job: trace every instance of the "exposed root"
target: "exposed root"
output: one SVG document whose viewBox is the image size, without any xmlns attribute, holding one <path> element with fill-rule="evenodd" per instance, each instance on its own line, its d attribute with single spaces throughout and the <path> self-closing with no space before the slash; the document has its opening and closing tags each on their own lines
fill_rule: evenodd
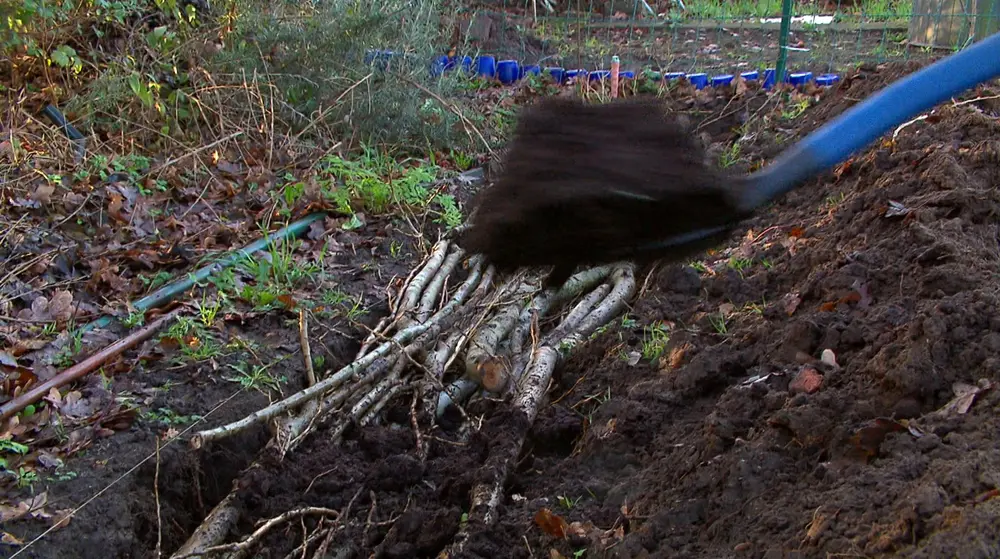
<svg viewBox="0 0 1000 559">
<path fill-rule="evenodd" d="M 624 265 L 616 268 L 612 276 L 613 286 L 601 285 L 594 292 L 583 299 L 543 343 L 533 351 L 523 376 L 518 383 L 512 401 L 512 419 L 516 427 L 516 433 L 492 451 L 482 471 L 486 473 L 473 488 L 469 520 L 460 530 L 452 544 L 438 555 L 439 559 L 459 556 L 469 539 L 471 529 L 488 527 L 494 522 L 507 476 L 514 465 L 547 391 L 554 371 L 561 357 L 561 351 L 567 351 L 602 325 L 599 321 L 605 319 L 605 323 L 623 310 L 626 302 L 635 293 L 636 285 L 633 265 Z M 603 298 L 591 295 L 595 293 L 606 294 Z"/>
<path fill-rule="evenodd" d="M 435 327 L 439 328 L 465 303 L 468 296 L 480 281 L 482 264 L 480 259 L 476 263 L 468 277 L 448 303 L 441 310 L 425 323 L 413 325 L 397 332 L 389 339 L 361 358 L 341 369 L 329 377 L 301 391 L 275 403 L 239 421 L 212 429 L 202 431 L 193 435 L 191 443 L 194 448 L 199 448 L 208 442 L 236 434 L 291 410 L 332 390 L 338 389 L 349 380 L 359 380 L 381 359 L 390 358 L 390 352 L 400 346 L 407 343 Z M 292 439 L 298 438 L 299 433 L 293 433 Z"/>
<path fill-rule="evenodd" d="M 495 269 L 476 254 L 463 263 L 464 251 L 444 240 L 437 243 L 419 269 L 399 288 L 396 306 L 369 336 L 357 360 L 305 389 L 233 423 L 201 431 L 190 442 L 196 448 L 263 423 L 271 424 L 274 436 L 265 449 L 281 459 L 321 425 L 328 425 L 328 435 L 337 441 L 351 425 L 363 426 L 379 422 L 382 410 L 410 391 L 410 424 L 416 440 L 416 454 L 423 460 L 426 455 L 425 441 L 434 437 L 435 419 L 456 408 L 467 421 L 462 405 L 482 389 L 507 402 L 515 427 L 513 436 L 492 451 L 473 490 L 469 519 L 442 558 L 461 552 L 472 530 L 491 525 L 502 496 L 502 488 L 545 397 L 555 369 L 561 358 L 623 310 L 637 288 L 632 264 L 602 266 L 575 274 L 559 291 L 541 291 L 538 275 L 517 274 L 494 288 Z M 228 495 L 173 557 L 186 557 L 215 552 L 245 554 L 273 524 L 266 524 L 238 543 L 223 543 L 225 536 L 238 525 L 234 494 Z M 322 522 L 298 549 L 306 557 L 308 548 L 326 549 L 336 528 Z M 465 422 L 459 432 L 478 428 Z M 283 516 L 270 522 L 281 523 L 292 517 Z"/>
<path fill-rule="evenodd" d="M 417 313 L 417 322 L 425 322 L 430 316 L 436 306 L 441 295 L 441 291 L 447 279 L 465 254 L 463 250 L 457 249 L 449 255 L 422 295 Z"/>
<path fill-rule="evenodd" d="M 193 557 L 205 554 L 206 550 L 222 542 L 231 529 L 234 528 L 239 518 L 239 512 L 236 506 L 236 494 L 232 492 L 215 507 L 189 538 L 175 553 L 171 555 L 170 559 L 179 559 L 183 557 Z"/>
<path fill-rule="evenodd" d="M 494 314 L 493 318 L 480 327 L 470 340 L 465 359 L 465 373 L 468 378 L 477 382 L 490 392 L 498 392 L 509 375 L 504 369 L 504 365 L 500 356 L 500 346 L 515 325 L 526 297 L 537 291 L 537 287 L 527 280 L 521 282 L 512 290 L 511 299 Z M 502 374 L 503 379 L 496 378 Z M 487 373 L 492 373 L 492 377 Z"/>
<path fill-rule="evenodd" d="M 401 315 L 415 308 L 420 300 L 424 290 L 434 277 L 446 257 L 450 243 L 446 240 L 442 240 L 435 245 L 423 269 L 417 274 L 406 288 L 404 292 L 401 305 L 397 311 L 397 315 Z"/>
<path fill-rule="evenodd" d="M 258 528 L 248 537 L 240 542 L 210 547 L 196 553 L 181 555 L 173 555 L 174 559 L 184 559 L 204 555 L 227 553 L 232 553 L 231 559 L 241 559 L 271 530 L 291 520 L 307 516 L 318 515 L 339 518 L 341 514 L 335 510 L 319 507 L 305 507 L 305 508 L 289 511 L 275 518 L 270 519 Z"/>
<path fill-rule="evenodd" d="M 469 526 L 479 527 L 491 525 L 495 519 L 495 514 L 502 497 L 502 489 L 510 470 L 516 462 L 526 435 L 538 411 L 539 406 L 559 359 L 559 353 L 551 347 L 542 346 L 535 351 L 525 377 L 525 383 L 512 402 L 513 406 L 513 419 L 518 427 L 518 434 L 493 450 L 482 470 L 487 474 L 473 487 L 471 505 L 468 515 L 469 520 L 456 536 L 452 545 L 437 556 L 441 559 L 459 555 L 467 542 L 470 535 Z"/>
</svg>

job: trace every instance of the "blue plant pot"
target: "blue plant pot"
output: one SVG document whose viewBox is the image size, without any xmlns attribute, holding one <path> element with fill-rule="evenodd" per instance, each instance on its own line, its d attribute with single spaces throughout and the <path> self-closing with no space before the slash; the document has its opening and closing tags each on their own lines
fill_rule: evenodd
<svg viewBox="0 0 1000 559">
<path fill-rule="evenodd" d="M 565 76 L 566 72 L 564 68 L 558 67 L 545 67 L 545 73 L 549 74 L 553 80 L 558 84 L 562 84 L 565 80 Z"/>
<path fill-rule="evenodd" d="M 702 89 L 708 85 L 708 75 L 704 73 L 688 74 L 687 77 L 691 84 L 695 86 L 695 88 L 699 90 Z"/>
<path fill-rule="evenodd" d="M 501 83 L 507 85 L 512 84 L 518 80 L 520 76 L 519 65 L 517 61 L 513 60 L 502 60 L 497 65 L 497 76 Z"/>
<path fill-rule="evenodd" d="M 521 67 L 521 77 L 523 78 L 529 74 L 540 75 L 541 71 L 540 67 L 537 65 L 530 65 Z"/>
<path fill-rule="evenodd" d="M 366 51 L 364 59 L 366 65 L 381 69 L 386 69 L 391 59 L 398 55 L 394 51 L 374 49 Z"/>
<path fill-rule="evenodd" d="M 774 86 L 776 82 L 776 69 L 766 69 L 764 73 L 763 87 L 768 89 Z"/>
<path fill-rule="evenodd" d="M 839 75 L 833 74 L 824 74 L 817 77 L 815 81 L 817 85 L 826 87 L 831 86 L 835 83 L 840 81 Z"/>
<path fill-rule="evenodd" d="M 444 74 L 444 73 L 448 68 L 449 59 L 447 55 L 436 56 L 432 63 L 430 71 L 432 76 L 436 77 Z"/>
<path fill-rule="evenodd" d="M 581 69 L 575 69 L 573 70 L 569 70 L 565 72 L 565 75 L 567 80 L 579 78 L 586 78 L 587 74 L 588 74 L 587 70 Z"/>
<path fill-rule="evenodd" d="M 672 72 L 668 73 L 663 73 L 662 77 L 664 81 L 668 81 L 683 78 L 686 74 L 683 72 Z"/>
<path fill-rule="evenodd" d="M 497 67 L 496 59 L 492 56 L 481 56 L 476 58 L 475 63 L 476 71 L 476 75 L 492 78 L 496 77 Z"/>
<path fill-rule="evenodd" d="M 788 82 L 792 85 L 797 87 L 803 85 L 807 83 L 812 79 L 813 75 L 811 72 L 804 72 L 800 73 L 796 73 L 790 74 L 788 78 Z"/>
<path fill-rule="evenodd" d="M 732 75 L 721 75 L 717 76 L 713 76 L 711 79 L 711 83 L 712 87 L 717 87 L 729 85 L 733 82 L 734 76 Z"/>
<path fill-rule="evenodd" d="M 590 81 L 601 81 L 610 79 L 611 74 L 610 70 L 597 70 L 590 73 L 589 78 Z"/>
<path fill-rule="evenodd" d="M 463 56 L 461 63 L 461 70 L 466 73 L 472 73 L 473 58 L 469 56 Z"/>
<path fill-rule="evenodd" d="M 633 71 L 620 71 L 619 74 L 620 79 L 634 79 L 635 77 L 635 72 Z"/>
<path fill-rule="evenodd" d="M 748 81 L 756 81 L 759 77 L 759 71 L 750 71 L 739 74 L 742 78 Z"/>
</svg>

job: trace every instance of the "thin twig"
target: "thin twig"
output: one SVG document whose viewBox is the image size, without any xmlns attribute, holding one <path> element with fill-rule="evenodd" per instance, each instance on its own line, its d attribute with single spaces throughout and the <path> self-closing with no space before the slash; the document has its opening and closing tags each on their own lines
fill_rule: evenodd
<svg viewBox="0 0 1000 559">
<path fill-rule="evenodd" d="M 157 518 L 157 533 L 156 558 L 162 557 L 162 524 L 161 507 L 159 491 L 159 478 L 161 462 L 160 457 L 160 439 L 156 436 L 156 446 L 155 450 L 156 454 L 156 459 L 154 479 L 154 493 Z"/>
<path fill-rule="evenodd" d="M 316 384 L 316 376 L 313 368 L 310 345 L 308 335 L 308 323 L 304 309 L 300 309 L 298 322 L 300 343 L 302 351 L 307 382 L 307 386 L 312 386 Z"/>
<path fill-rule="evenodd" d="M 413 396 L 411 400 L 410 409 L 410 415 L 411 427 L 414 431 L 416 451 L 422 464 L 426 459 L 426 450 L 424 447 L 424 443 L 417 416 L 417 403 L 422 399 L 423 389 L 420 385 L 413 392 Z"/>
<path fill-rule="evenodd" d="M 208 144 L 202 146 L 189 152 L 174 158 L 173 157 L 157 167 L 155 171 L 157 172 L 186 159 L 193 156 L 213 148 L 225 142 L 233 139 L 245 133 L 241 130 L 240 130 Z"/>
<path fill-rule="evenodd" d="M 111 359 L 132 348 L 151 337 L 167 323 L 180 313 L 183 307 L 178 307 L 162 316 L 145 327 L 114 343 L 83 361 L 64 370 L 46 382 L 36 385 L 28 391 L 0 407 L 0 420 L 4 420 L 21 411 L 27 406 L 36 402 L 48 394 L 50 390 L 61 387 L 77 380 L 92 372 Z"/>
</svg>

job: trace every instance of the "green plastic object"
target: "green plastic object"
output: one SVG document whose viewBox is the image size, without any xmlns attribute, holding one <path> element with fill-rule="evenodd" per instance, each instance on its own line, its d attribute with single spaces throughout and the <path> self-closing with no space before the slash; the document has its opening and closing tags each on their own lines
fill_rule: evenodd
<svg viewBox="0 0 1000 559">
<path fill-rule="evenodd" d="M 786 71 L 788 51 L 788 44 L 791 22 L 793 15 L 793 4 L 792 0 L 782 0 L 782 11 L 779 35 L 779 51 L 775 75 L 777 78 L 778 82 L 783 82 L 786 75 Z"/>
<path fill-rule="evenodd" d="M 272 240 L 285 239 L 296 237 L 305 231 L 310 225 L 326 216 L 325 212 L 317 212 L 294 222 L 270 235 L 266 235 L 260 239 L 238 250 L 227 253 L 224 257 L 191 273 L 187 274 L 184 278 L 167 285 L 144 297 L 135 301 L 131 306 L 141 312 L 157 307 L 173 299 L 193 286 L 197 283 L 206 279 L 213 274 L 232 266 L 247 256 L 266 248 Z M 80 328 L 80 333 L 96 328 L 102 328 L 108 326 L 114 318 L 110 316 L 104 316 Z"/>
</svg>

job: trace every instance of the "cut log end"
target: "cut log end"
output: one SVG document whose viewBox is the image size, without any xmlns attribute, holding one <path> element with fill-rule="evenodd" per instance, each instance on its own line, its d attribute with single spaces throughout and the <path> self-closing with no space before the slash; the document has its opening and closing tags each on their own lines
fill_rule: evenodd
<svg viewBox="0 0 1000 559">
<path fill-rule="evenodd" d="M 486 390 L 492 393 L 502 393 L 510 379 L 510 369 L 507 363 L 501 358 L 497 357 L 493 357 L 481 362 L 478 366 L 478 374 L 482 387 Z"/>
</svg>

